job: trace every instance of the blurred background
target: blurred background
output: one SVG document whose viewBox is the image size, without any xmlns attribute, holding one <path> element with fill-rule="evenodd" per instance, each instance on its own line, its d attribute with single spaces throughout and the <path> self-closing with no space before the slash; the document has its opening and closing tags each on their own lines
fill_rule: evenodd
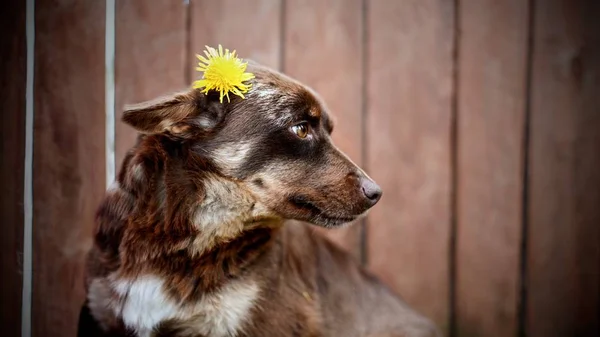
<svg viewBox="0 0 600 337">
<path fill-rule="evenodd" d="M 27 0 L 3 2 L 0 24 L 0 99 L 2 103 L 0 184 L 2 188 L 0 223 L 2 336 L 74 336 L 84 294 L 82 265 L 92 243 L 93 212 L 136 134 L 120 122 L 122 107 L 187 87 L 196 78 L 194 54 L 219 43 L 241 55 L 282 71 L 317 89 L 336 117 L 334 140 L 383 187 L 384 197 L 366 219 L 347 228 L 327 233 L 416 308 L 437 322 L 447 336 L 599 336 L 600 330 L 600 6 L 599 0 L 191 0 Z"/>
</svg>

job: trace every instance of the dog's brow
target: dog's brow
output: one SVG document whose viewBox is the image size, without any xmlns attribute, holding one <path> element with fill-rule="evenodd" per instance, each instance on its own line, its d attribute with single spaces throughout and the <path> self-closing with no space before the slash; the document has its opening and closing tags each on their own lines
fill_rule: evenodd
<svg viewBox="0 0 600 337">
<path fill-rule="evenodd" d="M 309 110 L 308 112 L 309 116 L 314 118 L 319 119 L 321 116 L 321 111 L 318 107 L 312 106 Z"/>
</svg>

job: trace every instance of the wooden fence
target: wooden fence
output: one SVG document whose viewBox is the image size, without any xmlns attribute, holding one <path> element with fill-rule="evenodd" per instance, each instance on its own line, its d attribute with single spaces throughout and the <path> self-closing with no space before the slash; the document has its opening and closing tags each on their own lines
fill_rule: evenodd
<svg viewBox="0 0 600 337">
<path fill-rule="evenodd" d="M 139 102 L 188 86 L 194 78 L 195 53 L 220 43 L 244 56 L 281 70 L 317 89 L 337 117 L 334 140 L 384 188 L 384 197 L 364 222 L 328 234 L 358 257 L 413 306 L 435 320 L 448 336 L 599 336 L 600 330 L 600 2 L 593 0 L 245 0 L 161 0 L 117 0 L 114 8 L 106 1 L 27 0 L 36 10 L 26 47 L 26 1 L 5 3 L 0 24 L 0 95 L 2 104 L 0 185 L 4 188 L 1 203 L 1 323 L 4 336 L 20 336 L 22 312 L 33 336 L 74 336 L 83 292 L 82 265 L 91 241 L 93 215 L 106 187 L 106 158 L 116 157 L 117 167 L 135 136 L 131 129 L 118 122 L 123 104 Z M 105 125 L 114 93 L 117 120 L 114 144 Z M 33 128 L 27 128 L 26 111 L 32 111 Z M 114 36 L 115 54 L 105 53 Z M 110 74 L 114 64 L 114 88 Z M 26 102 L 27 84 L 32 90 Z"/>
</svg>

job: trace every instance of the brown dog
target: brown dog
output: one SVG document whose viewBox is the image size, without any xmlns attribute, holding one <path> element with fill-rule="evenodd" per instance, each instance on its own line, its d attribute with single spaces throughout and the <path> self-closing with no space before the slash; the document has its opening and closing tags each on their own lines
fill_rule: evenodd
<svg viewBox="0 0 600 337">
<path fill-rule="evenodd" d="M 370 178 L 331 143 L 332 123 L 323 104 L 311 90 L 286 76 L 252 63 L 248 69 L 256 75 L 245 100 L 234 96 L 230 102 L 219 103 L 218 94 L 204 94 L 196 90 L 128 109 L 123 120 L 141 133 L 137 144 L 126 157 L 117 180 L 109 190 L 98 212 L 94 246 L 89 255 L 86 283 L 88 298 L 87 309 L 106 335 L 171 336 L 438 336 L 431 322 L 413 311 L 384 286 L 366 272 L 348 255 L 302 223 L 283 223 L 288 219 L 300 220 L 326 227 L 335 227 L 361 216 L 380 199 L 381 190 Z"/>
</svg>

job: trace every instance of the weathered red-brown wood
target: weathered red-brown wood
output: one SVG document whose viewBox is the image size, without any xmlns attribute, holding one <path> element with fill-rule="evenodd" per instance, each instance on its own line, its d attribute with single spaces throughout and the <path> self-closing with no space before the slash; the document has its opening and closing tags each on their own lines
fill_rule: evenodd
<svg viewBox="0 0 600 337">
<path fill-rule="evenodd" d="M 195 0 L 191 2 L 130 0 L 116 2 L 116 151 L 118 165 L 136 135 L 119 121 L 123 105 L 149 99 L 188 86 L 196 76 L 194 54 L 219 43 L 250 59 L 284 71 L 315 88 L 323 96 L 337 119 L 334 140 L 384 188 L 384 197 L 369 215 L 367 233 L 369 266 L 409 302 L 445 329 L 449 323 L 451 197 L 456 194 L 456 323 L 458 336 L 513 336 L 517 334 L 519 301 L 525 300 L 525 333 L 530 336 L 594 336 L 600 333 L 600 126 L 600 49 L 599 4 L 591 0 L 534 2 L 529 144 L 525 140 L 529 14 L 527 1 L 463 0 L 456 9 L 452 3 L 432 0 L 221 1 Z M 93 214 L 104 191 L 104 64 L 105 4 L 101 1 L 37 0 L 36 7 L 35 135 L 34 152 L 34 252 L 33 335 L 38 336 L 74 336 L 79 308 L 83 300 L 82 262 L 90 243 Z M 22 251 L 25 75 L 24 2 L 2 12 L 0 66 L 7 75 L 0 78 L 0 92 L 4 106 L 0 137 L 1 150 L 0 185 L 4 187 L 1 208 L 1 322 L 5 336 L 19 335 L 20 326 L 21 278 L 18 252 Z M 327 234 L 359 256 L 359 226 Z M 520 298 L 521 226 L 526 225 L 526 298 Z M 453 88 L 453 50 L 455 10 L 459 19 L 457 87 Z M 457 149 L 451 148 L 452 94 L 457 93 Z M 456 150 L 456 191 L 451 190 L 452 171 L 451 152 Z M 528 177 L 523 176 L 525 149 L 528 153 Z M 524 200 L 526 223 L 522 222 Z"/>
<path fill-rule="evenodd" d="M 528 15 L 528 2 L 516 0 L 499 2 L 491 0 L 460 1 L 459 13 L 458 76 L 457 228 L 456 324 L 458 336 L 515 336 L 517 332 L 520 277 L 520 245 L 522 225 L 523 157 L 523 144 L 526 98 Z"/>
<path fill-rule="evenodd" d="M 215 48 L 219 43 L 225 48 L 236 51 L 239 56 L 246 59 L 250 59 L 270 67 L 277 68 L 280 62 L 281 10 L 281 1 L 263 0 L 250 0 L 246 1 L 228 0 L 219 1 L 203 0 L 196 0 L 191 2 L 191 45 L 189 70 L 192 74 L 192 79 L 197 79 L 200 75 L 195 70 L 197 62 L 195 54 L 201 54 L 207 45 Z"/>
<path fill-rule="evenodd" d="M 414 0 L 410 1 L 368 1 L 367 72 L 368 89 L 367 134 L 367 167 L 372 176 L 383 188 L 383 197 L 371 212 L 368 223 L 368 255 L 370 267 L 413 306 L 435 320 L 443 330 L 447 328 L 449 312 L 449 250 L 451 219 L 450 207 L 451 163 L 451 135 L 454 5 L 450 2 Z"/>
<path fill-rule="evenodd" d="M 362 129 L 363 125 L 362 114 L 363 107 L 362 46 L 362 2 L 358 0 L 313 0 L 304 2 L 292 1 L 286 3 L 284 19 L 285 26 L 283 71 L 315 89 L 323 97 L 335 120 L 334 143 L 359 165 L 363 165 L 362 152 Z M 324 231 L 328 236 L 351 252 L 360 259 L 361 220 L 346 228 Z"/>
<path fill-rule="evenodd" d="M 182 90 L 189 85 L 185 82 L 186 62 L 186 13 L 188 6 L 182 1 L 164 0 L 156 1 L 136 0 L 116 1 L 116 13 L 115 32 L 116 36 L 115 57 L 115 151 L 117 172 L 126 153 L 135 142 L 137 134 L 133 129 L 121 121 L 121 116 L 125 105 L 151 100 L 163 95 Z"/>
<path fill-rule="evenodd" d="M 553 1 L 536 4 L 534 16 L 533 64 L 531 98 L 531 139 L 529 149 L 529 223 L 527 261 L 527 285 L 526 332 L 528 336 L 598 336 L 600 331 L 600 99 L 600 4 L 596 1 Z"/>
<path fill-rule="evenodd" d="M 0 15 L 0 74 L 0 100 L 2 104 L 2 111 L 0 115 L 0 186 L 2 186 L 2 195 L 0 202 L 0 280 L 0 325 L 4 336 L 19 336 L 21 332 L 22 257 L 21 253 L 23 248 L 23 204 L 25 127 L 26 48 L 25 26 L 26 22 L 25 12 L 26 8 L 25 1 L 20 2 L 9 2 Z"/>
<path fill-rule="evenodd" d="M 34 104 L 35 108 L 34 133 L 33 190 L 34 194 L 33 223 L 33 277 L 32 330 L 33 336 L 72 336 L 76 334 L 79 311 L 84 300 L 83 273 L 84 258 L 92 243 L 93 216 L 105 189 L 105 87 L 104 47 L 105 25 L 105 1 L 38 0 L 35 5 L 36 9 L 35 70 Z"/>
</svg>

